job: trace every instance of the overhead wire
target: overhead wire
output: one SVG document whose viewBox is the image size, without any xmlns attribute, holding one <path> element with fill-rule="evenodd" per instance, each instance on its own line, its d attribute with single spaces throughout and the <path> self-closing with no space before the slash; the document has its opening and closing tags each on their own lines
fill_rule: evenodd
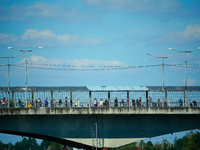
<svg viewBox="0 0 200 150">
<path fill-rule="evenodd" d="M 50 64 L 32 63 L 27 63 L 28 66 L 26 67 L 35 69 L 52 70 L 61 70 L 78 71 L 95 71 L 114 70 L 118 70 L 135 69 L 140 68 L 155 67 L 162 66 L 162 64 L 147 65 L 141 66 L 142 65 L 138 66 L 120 66 L 118 65 L 114 66 L 108 65 L 110 66 L 103 65 L 99 66 L 93 65 L 77 65 L 55 64 Z M 189 64 L 185 67 L 189 68 L 196 69 L 200 69 L 200 64 Z M 171 67 L 184 67 L 186 66 L 183 64 L 164 64 L 164 66 Z M 19 67 L 25 67 L 25 63 L 17 63 L 10 66 Z M 0 67 L 4 66 L 8 66 L 0 64 Z"/>
</svg>

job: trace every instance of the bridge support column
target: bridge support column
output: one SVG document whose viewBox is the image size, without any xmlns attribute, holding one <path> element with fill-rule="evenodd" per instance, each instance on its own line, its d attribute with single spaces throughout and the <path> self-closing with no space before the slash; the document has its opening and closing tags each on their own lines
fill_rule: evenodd
<svg viewBox="0 0 200 150">
<path fill-rule="evenodd" d="M 51 99 L 53 99 L 53 91 L 51 89 Z"/>
<path fill-rule="evenodd" d="M 166 105 L 164 103 L 164 108 L 166 106 L 167 108 L 167 91 L 165 91 L 165 100 L 164 98 Z"/>
<path fill-rule="evenodd" d="M 89 106 L 91 107 L 92 106 L 91 103 L 91 91 L 89 91 Z"/>
<path fill-rule="evenodd" d="M 14 100 L 14 91 L 12 91 L 12 100 Z"/>
<path fill-rule="evenodd" d="M 169 95 L 168 98 L 168 107 L 170 107 L 171 106 L 170 101 L 170 90 L 168 94 Z"/>
<path fill-rule="evenodd" d="M 187 104 L 187 90 L 185 90 L 184 93 L 184 107 L 185 107 L 189 106 Z"/>
<path fill-rule="evenodd" d="M 146 91 L 146 107 L 148 107 L 148 91 Z"/>
<path fill-rule="evenodd" d="M 108 91 L 108 97 L 109 107 L 110 105 L 110 91 Z"/>
<path fill-rule="evenodd" d="M 34 91 L 31 91 L 31 97 L 33 103 L 34 100 Z"/>
<path fill-rule="evenodd" d="M 129 105 L 127 106 L 130 106 L 130 102 L 131 100 L 129 98 L 129 91 L 127 91 L 127 99 L 129 99 Z"/>
<path fill-rule="evenodd" d="M 72 100 L 73 103 L 72 95 L 72 91 L 70 91 L 70 102 Z M 70 103 L 70 107 L 73 107 L 71 105 Z"/>
<path fill-rule="evenodd" d="M 127 91 L 127 97 L 129 100 L 129 91 Z"/>
</svg>

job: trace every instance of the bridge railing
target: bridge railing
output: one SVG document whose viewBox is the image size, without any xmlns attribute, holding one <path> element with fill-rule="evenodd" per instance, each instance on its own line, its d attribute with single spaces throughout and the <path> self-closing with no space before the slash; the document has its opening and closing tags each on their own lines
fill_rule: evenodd
<svg viewBox="0 0 200 150">
<path fill-rule="evenodd" d="M 67 104 L 65 101 L 61 101 L 61 103 L 58 102 L 60 101 L 53 100 L 55 101 L 48 100 L 48 102 L 46 105 L 44 100 L 43 100 L 40 102 L 33 100 L 28 100 L 27 105 L 27 107 L 196 107 L 200 107 L 200 99 L 198 98 L 188 99 L 182 100 L 182 106 L 180 104 L 178 101 L 179 99 L 176 98 L 172 99 L 161 100 L 153 99 L 149 101 L 149 99 L 141 99 L 141 101 L 132 101 L 131 99 L 128 101 L 122 101 L 122 99 L 118 99 L 118 101 L 115 101 L 115 99 L 108 99 L 106 103 L 105 100 L 107 99 L 103 99 L 102 98 L 103 102 L 102 106 L 100 100 L 102 99 L 97 100 L 97 105 L 94 105 L 94 100 L 84 98 L 77 101 L 77 99 L 72 99 L 72 103 L 70 103 L 68 99 Z M 12 100 L 10 102 L 10 107 L 16 108 L 20 108 L 25 107 L 25 100 L 21 100 L 21 103 L 18 102 L 20 101 Z M 6 108 L 7 106 L 7 102 L 4 106 L 1 102 L 0 108 Z"/>
</svg>

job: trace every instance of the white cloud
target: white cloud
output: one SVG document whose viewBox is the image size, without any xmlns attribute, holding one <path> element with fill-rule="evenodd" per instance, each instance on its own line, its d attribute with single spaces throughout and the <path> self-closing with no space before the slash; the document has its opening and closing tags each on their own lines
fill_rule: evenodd
<svg viewBox="0 0 200 150">
<path fill-rule="evenodd" d="M 93 7 L 103 7 L 109 10 L 115 11 L 120 10 L 136 13 L 141 12 L 149 12 L 153 13 L 168 12 L 174 12 L 178 10 L 176 9 L 181 9 L 183 8 L 183 4 L 184 3 L 171 0 L 166 1 L 160 0 L 108 0 L 110 1 L 104 0 L 81 0 L 87 5 Z"/>
<path fill-rule="evenodd" d="M 200 84 L 200 80 L 192 79 L 193 78 L 188 78 L 187 81 L 187 86 L 199 86 Z M 182 82 L 183 83 L 185 84 L 185 79 L 183 79 Z"/>
<path fill-rule="evenodd" d="M 34 62 L 36 62 L 40 61 L 45 62 L 47 60 L 43 57 L 41 56 L 37 56 L 33 55 L 29 58 Z"/>
<path fill-rule="evenodd" d="M 47 5 L 46 3 L 40 2 L 36 2 L 35 4 L 27 6 L 21 5 L 12 5 L 8 8 L 2 7 L 0 7 L 0 14 L 5 14 L 0 16 L 0 21 L 23 21 L 39 19 L 42 20 L 48 20 L 67 21 L 74 22 L 78 21 L 93 20 L 94 18 L 92 14 L 77 8 L 63 8 L 57 5 Z"/>
<path fill-rule="evenodd" d="M 187 44 L 191 45 L 196 44 L 198 45 L 200 40 L 200 25 L 198 24 L 194 25 L 188 25 L 183 31 L 173 32 L 170 33 L 157 39 L 152 42 L 152 43 L 159 44 Z"/>
<path fill-rule="evenodd" d="M 0 33 L 0 45 L 5 45 L 9 43 L 15 42 L 19 39 L 14 35 L 5 33 Z"/>
<path fill-rule="evenodd" d="M 46 39 L 53 37 L 56 37 L 56 33 L 55 35 L 52 31 L 48 30 L 39 31 L 36 29 L 27 29 L 25 33 L 22 35 L 22 39 L 33 39 L 37 38 Z"/>
<path fill-rule="evenodd" d="M 20 47 L 36 47 L 40 46 L 47 47 L 53 47 L 74 46 L 95 46 L 103 44 L 104 42 L 102 39 L 98 38 L 94 38 L 82 37 L 82 36 L 77 34 L 71 35 L 67 33 L 60 35 L 62 34 L 58 34 L 54 33 L 50 30 L 44 30 L 40 31 L 36 29 L 27 29 L 23 35 L 18 37 L 14 35 L 10 34 L 8 34 L 0 33 L 0 45 L 9 45 L 9 44 Z"/>
<path fill-rule="evenodd" d="M 94 66 L 98 67 L 103 66 L 125 66 L 126 64 L 116 60 L 111 61 L 99 60 L 94 60 L 85 58 L 81 59 L 77 59 L 71 60 L 73 59 L 56 58 L 51 59 L 49 58 L 44 58 L 43 56 L 39 56 L 33 55 L 29 58 L 28 57 L 28 62 L 31 63 L 45 64 L 60 65 L 67 65 L 84 66 Z M 19 62 L 22 63 L 25 61 L 23 60 L 21 61 Z"/>
</svg>

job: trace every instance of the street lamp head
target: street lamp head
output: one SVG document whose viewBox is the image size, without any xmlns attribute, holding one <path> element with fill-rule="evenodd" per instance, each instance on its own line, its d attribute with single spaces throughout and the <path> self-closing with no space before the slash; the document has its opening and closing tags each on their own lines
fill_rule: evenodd
<svg viewBox="0 0 200 150">
<path fill-rule="evenodd" d="M 13 49 L 13 47 L 8 47 L 8 49 Z"/>
<path fill-rule="evenodd" d="M 148 53 L 145 54 L 150 56 L 152 56 Z"/>
<path fill-rule="evenodd" d="M 38 47 L 38 49 L 42 49 L 44 47 Z"/>
<path fill-rule="evenodd" d="M 169 48 L 169 50 L 173 50 L 173 48 Z"/>
</svg>

